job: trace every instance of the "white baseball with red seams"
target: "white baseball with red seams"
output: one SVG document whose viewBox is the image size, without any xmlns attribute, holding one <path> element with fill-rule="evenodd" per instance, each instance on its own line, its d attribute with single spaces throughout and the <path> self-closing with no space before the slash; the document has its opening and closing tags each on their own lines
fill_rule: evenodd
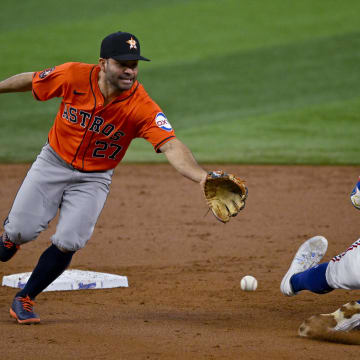
<svg viewBox="0 0 360 360">
<path fill-rule="evenodd" d="M 255 277 L 254 277 L 250 275 L 246 275 L 241 279 L 240 284 L 241 289 L 245 291 L 254 291 L 257 289 L 258 283 Z"/>
</svg>

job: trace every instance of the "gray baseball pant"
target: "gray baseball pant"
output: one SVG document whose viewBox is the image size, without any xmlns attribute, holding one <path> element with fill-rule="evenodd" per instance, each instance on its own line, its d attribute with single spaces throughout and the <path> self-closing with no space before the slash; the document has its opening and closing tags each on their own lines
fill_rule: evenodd
<svg viewBox="0 0 360 360">
<path fill-rule="evenodd" d="M 71 251 L 76 251 L 84 247 L 91 236 L 98 218 L 106 201 L 114 169 L 102 172 L 80 172 L 61 159 L 50 146 L 46 144 L 29 170 L 17 194 L 9 214 L 4 223 L 4 228 L 11 241 L 19 245 L 36 239 L 40 233 L 46 229 L 49 223 L 56 215 L 59 209 L 59 218 L 55 233 L 51 237 L 51 242 L 58 247 Z"/>
</svg>

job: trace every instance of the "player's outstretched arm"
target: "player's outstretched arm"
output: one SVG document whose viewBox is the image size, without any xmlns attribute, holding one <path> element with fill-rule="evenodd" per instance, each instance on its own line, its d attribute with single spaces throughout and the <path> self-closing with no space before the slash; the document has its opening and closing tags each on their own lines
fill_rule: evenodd
<svg viewBox="0 0 360 360">
<path fill-rule="evenodd" d="M 163 145 L 160 149 L 166 156 L 170 164 L 179 172 L 184 176 L 194 181 L 199 183 L 204 192 L 205 198 L 210 209 L 218 220 L 224 223 L 228 222 L 233 217 L 237 215 L 244 207 L 248 192 L 247 188 L 242 180 L 234 175 L 225 173 L 224 171 L 215 171 L 208 173 L 197 163 L 188 147 L 175 138 Z"/>
<path fill-rule="evenodd" d="M 23 92 L 32 90 L 32 80 L 34 72 L 25 72 L 27 73 L 23 73 L 15 75 L 0 82 L 0 93 L 21 92 Z"/>
<path fill-rule="evenodd" d="M 160 149 L 166 156 L 169 162 L 179 173 L 188 178 L 203 185 L 206 179 L 207 173 L 197 162 L 188 147 L 176 138 L 169 141 L 163 145 Z"/>
</svg>

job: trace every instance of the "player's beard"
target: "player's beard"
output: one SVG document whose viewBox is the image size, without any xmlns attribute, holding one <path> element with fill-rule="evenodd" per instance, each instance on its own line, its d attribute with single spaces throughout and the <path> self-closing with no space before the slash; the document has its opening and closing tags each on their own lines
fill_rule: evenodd
<svg viewBox="0 0 360 360">
<path fill-rule="evenodd" d="M 134 83 L 136 79 L 136 75 L 131 77 L 122 75 L 123 76 L 119 76 L 114 73 L 108 71 L 106 74 L 106 79 L 111 86 L 118 91 L 125 91 L 130 89 Z"/>
</svg>

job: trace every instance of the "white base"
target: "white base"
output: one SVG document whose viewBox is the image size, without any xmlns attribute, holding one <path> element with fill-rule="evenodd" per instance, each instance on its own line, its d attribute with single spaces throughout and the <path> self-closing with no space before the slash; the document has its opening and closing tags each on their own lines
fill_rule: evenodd
<svg viewBox="0 0 360 360">
<path fill-rule="evenodd" d="M 121 287 L 128 287 L 128 280 L 126 276 L 89 271 L 75 270 L 67 270 L 43 291 L 80 290 L 83 289 L 99 289 Z M 30 271 L 26 273 L 12 274 L 13 275 L 3 276 L 2 285 L 17 288 L 24 288 L 31 274 Z"/>
</svg>

